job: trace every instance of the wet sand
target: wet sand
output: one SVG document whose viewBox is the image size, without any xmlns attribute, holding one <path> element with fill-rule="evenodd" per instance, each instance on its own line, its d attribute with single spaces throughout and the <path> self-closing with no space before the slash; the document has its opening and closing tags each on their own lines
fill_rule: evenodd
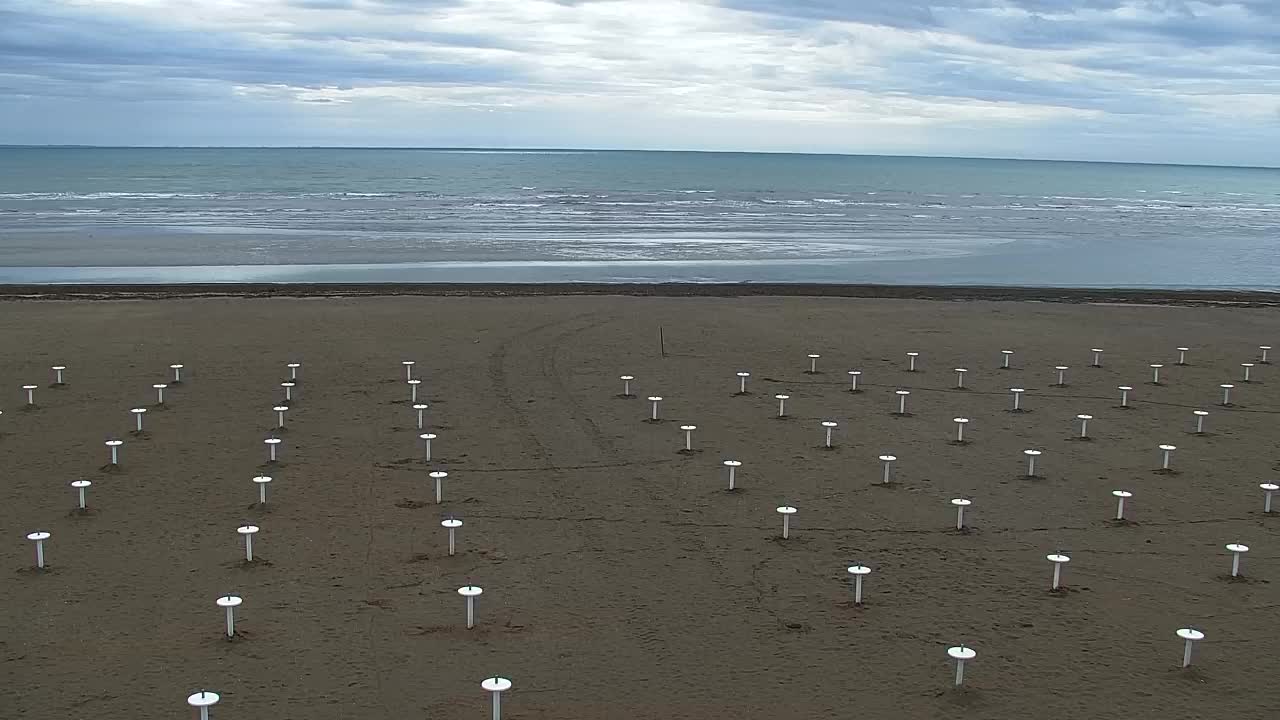
<svg viewBox="0 0 1280 720">
<path fill-rule="evenodd" d="M 1280 368 L 1258 364 L 1246 386 L 1239 365 L 1278 340 L 1276 310 L 1218 296 L 1203 307 L 1092 304 L 1115 296 L 1065 298 L 1071 303 L 779 297 L 274 297 L 0 303 L 0 466 L 4 473 L 5 582 L 0 585 L 0 716 L 29 719 L 189 717 L 185 696 L 203 687 L 223 693 L 214 718 L 379 718 L 488 717 L 481 679 L 497 673 L 516 683 L 504 700 L 507 719 L 658 718 L 1030 717 L 1263 718 L 1280 705 L 1280 690 L 1267 671 L 1280 649 L 1275 613 L 1280 607 L 1280 517 L 1263 515 L 1260 482 L 1276 480 Z M 433 462 L 423 462 L 400 360 L 415 360 L 435 442 Z M 304 363 L 276 466 L 263 464 L 288 361 Z M 146 415 L 147 435 L 134 438 L 129 408 L 151 403 L 172 362 L 185 363 L 184 382 Z M 957 693 L 945 648 L 962 642 L 978 650 Z M 225 641 L 218 595 L 239 593 L 238 640 Z M 1187 671 L 1176 629 L 1193 624 L 1207 633 Z M 481 585 L 477 628 L 467 632 L 459 585 Z M 27 532 L 47 529 L 49 572 L 37 573 Z M 868 564 L 865 606 L 854 606 L 846 566 Z M 1227 542 L 1250 544 L 1242 581 L 1231 581 Z M 1067 552 L 1066 592 L 1049 593 L 1053 551 Z M 90 515 L 76 515 L 70 480 L 90 478 Z M 235 528 L 249 520 L 261 526 L 250 567 Z M 456 557 L 446 556 L 445 513 L 463 517 Z M 124 439 L 121 472 L 102 472 L 111 435 Z M 954 497 L 972 497 L 969 532 L 954 531 Z M 1127 524 L 1115 525 L 1113 489 L 1132 490 Z M 1040 478 L 1025 479 L 1024 448 L 1041 448 Z M 882 453 L 899 457 L 891 486 L 878 486 Z M 740 459 L 739 492 L 726 492 L 725 458 Z M 779 540 L 781 504 L 797 506 L 789 540 Z M 426 472 L 450 472 L 437 507 Z M 1159 474 L 1161 443 L 1174 443 L 1173 474 Z M 1235 381 L 1234 408 L 1219 408 L 1219 383 Z M 663 395 L 661 423 L 647 423 L 649 394 Z M 1090 442 L 1075 441 L 1078 413 L 1091 413 Z M 1024 414 L 1009 413 L 1011 386 L 1025 387 Z M 953 445 L 955 416 L 968 416 L 967 445 Z M 637 399 L 619 398 L 621 373 L 634 374 Z M 834 451 L 821 448 L 825 419 L 837 420 Z M 909 388 L 908 417 L 893 416 L 898 388 Z M 252 476 L 275 477 L 262 508 Z M 1207 436 L 1190 434 L 1199 408 L 1208 409 Z M 67 364 L 66 387 L 50 388 L 53 364 Z M 694 453 L 682 454 L 684 422 L 695 424 Z M 863 393 L 848 393 L 848 369 L 862 369 Z M 1131 410 L 1118 409 L 1120 384 L 1134 385 Z M 751 371 L 750 395 L 736 396 L 738 370 Z M 23 410 L 25 383 L 38 383 L 35 410 Z M 775 393 L 790 394 L 787 419 L 776 419 Z M 1016 349 L 1011 371 L 996 370 L 1004 347 Z M 1162 386 L 1149 385 L 1151 362 L 1164 362 Z M 1091 346 L 1106 348 L 1102 368 L 1089 368 Z M 919 373 L 906 373 L 906 351 L 920 351 Z M 1057 364 L 1068 365 L 1067 387 L 1053 388 Z M 1192 345 L 1189 367 L 1174 366 L 1182 344 Z M 954 367 L 967 367 L 966 390 L 955 390 Z M 820 353 L 819 375 L 806 374 L 808 353 Z"/>
</svg>

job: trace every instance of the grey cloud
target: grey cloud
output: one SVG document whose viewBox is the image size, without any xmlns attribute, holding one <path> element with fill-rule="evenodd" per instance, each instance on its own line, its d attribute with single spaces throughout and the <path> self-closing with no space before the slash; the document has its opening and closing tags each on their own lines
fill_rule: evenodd
<svg viewBox="0 0 1280 720">
<path fill-rule="evenodd" d="M 239 35 L 162 30 L 88 17 L 68 18 L 0 11 L 0 74 L 27 75 L 34 71 L 69 84 L 93 85 L 107 76 L 120 80 L 131 78 L 157 80 L 166 78 L 219 80 L 242 84 L 284 84 L 307 87 L 379 83 L 464 84 L 513 82 L 522 76 L 517 68 L 490 64 L 448 64 L 425 62 L 406 53 L 371 56 L 340 53 L 321 43 L 288 48 L 255 46 Z M 459 44 L 464 38 L 448 37 Z"/>
<path fill-rule="evenodd" d="M 1208 0 L 1196 3 L 1174 0 L 720 0 L 723 6 L 785 21 L 849 21 L 906 29 L 944 30 L 972 36 L 979 40 L 1021 47 L 1066 47 L 1083 43 L 1130 42 L 1137 40 L 1161 40 L 1191 47 L 1234 45 L 1252 43 L 1273 49 L 1280 46 L 1280 3 L 1272 0 Z M 1150 12 L 1153 18 L 1109 16 L 1104 23 L 1091 11 L 1111 11 L 1123 8 L 1135 8 Z M 1029 17 L 994 17 L 990 11 L 1013 8 L 1028 13 Z M 1232 8 L 1243 9 L 1245 18 L 1231 17 Z"/>
<path fill-rule="evenodd" d="M 384 14 L 400 14 L 409 13 L 416 14 L 428 9 L 460 5 L 463 0 L 287 0 L 287 6 L 304 10 L 348 10 Z"/>
<path fill-rule="evenodd" d="M 979 44 L 963 51 L 941 40 L 921 52 L 895 56 L 873 80 L 860 76 L 823 75 L 818 81 L 834 87 L 956 99 L 1044 105 L 1105 112 L 1114 116 L 1143 115 L 1167 117 L 1185 112 L 1176 96 L 1191 83 L 1217 87 L 1223 92 L 1280 92 L 1280 2 L 1254 0 L 1187 3 L 1177 0 L 857 0 L 721 0 L 725 6 L 756 13 L 778 27 L 801 27 L 825 20 L 853 21 L 908 30 L 927 29 L 965 36 Z M 1075 50 L 1060 81 L 1045 77 L 1043 70 L 1028 78 L 1003 50 Z M 1098 13 L 1136 7 L 1145 12 L 1104 15 Z M 1000 7 L 1022 9 L 1026 14 L 994 14 Z"/>
<path fill-rule="evenodd" d="M 447 32 L 432 30 L 431 12 L 462 4 L 463 0 L 282 0 L 289 25 L 262 29 L 270 40 L 234 30 L 191 32 L 167 27 L 162 16 L 126 22 L 89 4 L 0 0 L 0 103 L 29 114 L 62 108 L 49 122 L 74 139 L 76 114 L 93 115 L 78 131 L 110 138 L 110 128 L 99 129 L 98 113 L 124 119 L 140 101 L 154 104 L 142 115 L 191 140 L 215 142 L 227 130 L 199 119 L 203 112 L 231 112 L 247 124 L 235 131 L 291 142 L 291 113 L 359 120 L 329 127 L 318 120 L 313 132 L 366 132 L 375 144 L 398 133 L 416 138 L 426 113 L 453 119 L 435 125 L 468 135 L 470 145 L 526 130 L 562 144 L 579 141 L 583 117 L 612 110 L 608 100 L 624 83 L 628 100 L 644 102 L 646 89 L 678 76 L 716 86 L 716 64 L 681 57 L 646 58 L 624 40 L 608 45 L 585 43 L 580 60 L 616 65 L 619 76 L 586 82 L 562 65 L 578 45 L 548 64 L 538 62 L 548 49 L 535 24 L 519 29 L 511 24 L 520 0 L 506 0 L 501 34 L 481 24 Z M 741 82 L 772 98 L 807 94 L 839 104 L 844 89 L 890 98 L 927 98 L 932 112 L 946 113 L 947 100 L 1094 111 L 1101 114 L 1085 121 L 1070 113 L 1018 127 L 1029 136 L 1049 126 L 1056 137 L 1110 138 L 1123 147 L 1126 137 L 1182 134 L 1222 141 L 1227 134 L 1275 134 L 1273 117 L 1227 120 L 1186 99 L 1188 95 L 1280 94 L 1280 0 L 1186 2 L 1169 0 L 718 0 L 721 6 L 739 11 L 748 47 L 785 47 L 790 41 L 821 50 L 790 66 L 785 56 L 762 64 L 752 55 Z M 556 98 L 551 111 L 532 103 L 499 112 L 478 112 L 466 105 L 394 103 L 395 111 L 366 100 L 332 104 L 320 92 L 303 111 L 288 91 L 236 94 L 232 85 L 360 88 L 386 84 L 409 86 L 506 86 L 495 96 Z M 825 20 L 850 20 L 890 29 L 942 31 L 936 36 L 895 37 L 864 55 L 866 65 L 853 68 L 839 58 L 865 35 L 820 25 Z M 634 113 L 635 143 L 654 147 L 690 142 L 678 123 L 658 110 Z M 25 138 L 39 137 L 43 124 L 15 112 L 0 118 L 0 132 L 21 126 Z M 493 60 L 474 64 L 430 62 L 459 48 Z M 631 2 L 627 9 L 644 13 L 645 0 L 554 0 L 568 9 L 603 2 Z M 1100 14 L 1122 7 L 1142 7 L 1146 14 Z M 954 137 L 938 136 L 938 149 L 958 147 Z M 737 127 L 745 138 L 751 114 L 743 113 Z M 363 21 L 334 25 L 344 12 Z M 1019 8 L 1024 14 L 994 13 L 997 8 Z"/>
</svg>

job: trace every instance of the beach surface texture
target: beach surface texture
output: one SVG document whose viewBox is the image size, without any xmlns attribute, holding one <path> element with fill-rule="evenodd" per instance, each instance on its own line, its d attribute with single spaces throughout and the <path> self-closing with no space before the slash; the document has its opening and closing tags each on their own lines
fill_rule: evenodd
<svg viewBox="0 0 1280 720">
<path fill-rule="evenodd" d="M 867 718 L 1263 718 L 1280 706 L 1280 687 L 1267 672 L 1280 651 L 1280 515 L 1264 516 L 1261 484 L 1277 479 L 1280 368 L 1257 363 L 1244 384 L 1240 367 L 1280 340 L 1276 311 L 1264 297 L 1210 296 L 1176 307 L 1164 297 L 1037 296 L 1046 302 L 827 297 L 499 297 L 400 296 L 332 297 L 162 297 L 187 291 L 11 290 L 0 304 L 0 457 L 5 580 L 0 586 L 0 718 L 189 718 L 184 697 L 203 688 L 222 694 L 213 718 L 401 719 L 488 716 L 484 677 L 511 678 L 502 709 L 515 720 Z M 274 465 L 266 463 L 290 362 L 301 363 Z M 426 462 L 402 361 L 412 361 L 433 454 Z M 963 644 L 978 651 L 957 691 L 947 648 Z M 217 597 L 238 594 L 235 641 L 227 641 Z M 1183 627 L 1204 631 L 1191 668 L 1181 669 Z M 29 531 L 46 530 L 47 571 L 37 573 Z M 475 628 L 467 631 L 462 585 L 479 585 Z M 1060 592 L 1050 592 L 1053 553 L 1068 554 Z M 170 364 L 186 366 L 158 408 L 153 384 L 171 380 Z M 870 566 L 859 607 L 847 566 Z M 1250 545 L 1235 580 L 1225 543 Z M 237 526 L 259 525 L 249 564 Z M 442 519 L 463 519 L 452 558 Z M 965 532 L 956 531 L 954 498 L 969 498 Z M 119 468 L 105 468 L 110 437 L 122 438 Z M 91 479 L 85 515 L 69 482 Z M 267 505 L 258 505 L 257 475 L 272 475 Z M 144 435 L 134 435 L 133 407 L 147 407 Z M 880 485 L 884 454 L 896 456 L 890 485 Z M 1170 472 L 1161 472 L 1161 444 L 1176 445 Z M 1118 524 L 1114 489 L 1133 492 Z M 438 505 L 429 471 L 447 471 Z M 778 506 L 795 506 L 785 541 Z M 1011 413 L 1010 387 L 1024 388 L 1020 413 Z M 661 396 L 660 421 L 651 423 L 648 396 Z M 896 415 L 899 389 L 910 390 L 906 416 Z M 1209 410 L 1203 435 L 1195 434 L 1195 410 Z M 1089 441 L 1080 441 L 1078 414 L 1089 414 Z M 1233 383 L 1232 407 L 1220 407 L 1223 383 Z M 741 461 L 729 493 L 725 460 Z M 66 366 L 64 386 L 54 387 L 51 366 Z M 1025 449 L 1042 450 L 1029 479 Z M 687 453 L 682 425 L 697 425 Z M 957 445 L 955 417 L 970 419 Z M 838 423 L 826 450 L 824 420 Z M 1122 410 L 1120 385 L 1134 387 Z M 781 420 L 776 394 L 789 395 Z"/>
</svg>

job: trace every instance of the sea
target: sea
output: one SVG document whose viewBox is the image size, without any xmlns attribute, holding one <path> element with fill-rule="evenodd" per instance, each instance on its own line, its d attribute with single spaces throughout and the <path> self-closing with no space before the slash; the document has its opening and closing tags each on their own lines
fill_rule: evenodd
<svg viewBox="0 0 1280 720">
<path fill-rule="evenodd" d="M 787 154 L 541 150 L 0 147 L 0 283 L 444 282 L 545 282 L 854 283 L 1280 290 L 1280 169 L 945 158 Z"/>
</svg>

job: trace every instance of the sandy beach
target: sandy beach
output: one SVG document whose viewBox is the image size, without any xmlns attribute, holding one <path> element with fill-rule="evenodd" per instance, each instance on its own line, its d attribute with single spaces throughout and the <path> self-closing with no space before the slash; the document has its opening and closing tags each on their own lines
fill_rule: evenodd
<svg viewBox="0 0 1280 720">
<path fill-rule="evenodd" d="M 0 301 L 0 461 L 6 580 L 0 586 L 0 718 L 189 718 L 184 698 L 202 687 L 222 693 L 213 718 L 488 718 L 481 679 L 498 674 L 515 683 L 503 700 L 506 719 L 979 718 L 1266 718 L 1280 705 L 1270 662 L 1280 654 L 1280 515 L 1264 515 L 1260 483 L 1277 480 L 1280 367 L 1258 363 L 1245 385 L 1240 363 L 1257 361 L 1259 345 L 1280 345 L 1276 310 L 1209 296 L 1186 306 L 1115 304 L 1104 293 L 1063 303 L 824 297 L 268 297 Z M 289 362 L 303 363 L 276 464 L 264 463 Z M 415 360 L 435 457 L 425 463 L 401 361 Z M 978 651 L 957 691 L 946 648 L 962 643 Z M 226 640 L 217 596 L 242 595 L 235 641 Z M 1190 625 L 1207 634 L 1186 670 L 1176 630 Z M 476 629 L 467 631 L 460 585 L 481 585 Z M 172 362 L 185 364 L 183 384 L 166 389 L 166 407 L 151 407 Z M 864 606 L 855 605 L 846 566 L 867 564 Z M 450 512 L 465 520 L 452 558 L 439 521 Z M 256 523 L 255 563 L 246 566 L 237 525 Z M 1049 592 L 1052 552 L 1067 553 L 1063 592 Z M 34 572 L 33 530 L 47 530 L 47 572 Z M 90 479 L 88 515 L 77 514 L 71 480 Z M 123 438 L 120 472 L 105 472 L 108 437 Z M 1241 578 L 1231 578 L 1230 542 L 1249 544 Z M 971 498 L 968 532 L 956 531 L 953 498 Z M 1112 522 L 1117 488 L 1133 492 L 1123 525 Z M 1023 449 L 1040 449 L 1039 478 L 1027 479 Z M 727 492 L 724 459 L 740 460 L 737 492 Z M 884 453 L 898 457 L 890 486 L 878 485 Z M 781 540 L 780 505 L 796 506 L 789 539 Z M 1160 443 L 1175 444 L 1171 473 L 1161 473 Z M 448 471 L 438 506 L 427 471 Z M 662 395 L 661 422 L 649 423 L 648 395 Z M 144 436 L 130 435 L 137 406 L 147 406 Z M 1008 387 L 1024 387 L 1023 414 L 1014 414 Z M 251 477 L 273 476 L 264 507 Z M 834 449 L 824 449 L 822 420 L 835 420 Z M 1205 435 L 1193 434 L 1195 409 L 1209 410 Z M 951 444 L 959 416 L 967 417 L 966 445 Z M 1220 383 L 1235 383 L 1232 408 L 1221 407 Z M 1089 442 L 1077 440 L 1080 414 L 1091 414 Z M 896 416 L 898 389 L 909 389 L 908 416 Z M 695 424 L 692 453 L 683 453 L 683 423 Z M 65 387 L 53 387 L 52 365 L 67 365 Z M 999 370 L 1001 348 L 1015 349 L 1011 370 Z M 749 395 L 738 395 L 738 371 L 750 371 Z M 777 419 L 777 393 L 789 394 L 787 418 Z M 1090 367 L 1092 347 L 1104 348 L 1102 368 Z M 907 351 L 919 352 L 918 373 L 907 372 Z M 1162 363 L 1162 385 L 1152 385 L 1150 363 Z M 1191 346 L 1187 366 L 1177 366 L 1177 346 Z M 638 398 L 619 398 L 626 373 Z M 956 389 L 956 367 L 968 368 L 965 390 Z M 1134 387 L 1123 410 L 1117 385 Z M 27 410 L 24 384 L 39 385 Z M 863 392 L 847 392 L 856 368 Z"/>
</svg>

